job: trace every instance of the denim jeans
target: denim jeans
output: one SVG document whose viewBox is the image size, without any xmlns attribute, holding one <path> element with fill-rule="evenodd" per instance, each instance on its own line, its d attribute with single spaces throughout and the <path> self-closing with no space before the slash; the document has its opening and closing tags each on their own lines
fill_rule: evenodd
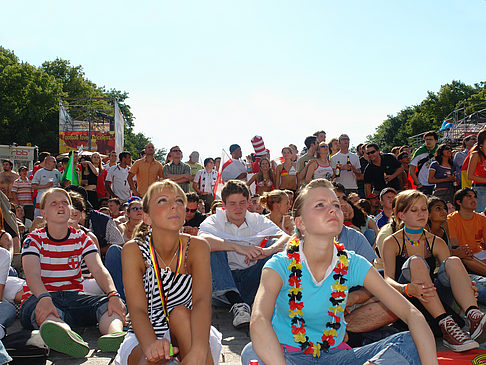
<svg viewBox="0 0 486 365">
<path fill-rule="evenodd" d="M 477 300 L 482 304 L 486 304 L 486 277 L 474 274 L 469 274 L 471 281 L 475 281 L 478 292 L 478 295 Z"/>
<path fill-rule="evenodd" d="M 7 364 L 7 363 L 12 361 L 12 359 L 8 354 L 6 351 L 4 346 L 1 340 L 0 341 L 0 364 Z"/>
<path fill-rule="evenodd" d="M 108 305 L 108 299 L 103 295 L 90 295 L 79 292 L 61 291 L 56 292 L 50 292 L 54 306 L 55 306 L 61 319 L 69 325 L 73 327 L 83 327 L 96 325 L 103 314 L 107 311 Z M 20 314 L 20 318 L 22 326 L 27 329 L 37 329 L 38 327 L 35 318 L 35 311 L 38 300 L 35 296 L 31 295 L 22 305 Z"/>
<path fill-rule="evenodd" d="M 246 269 L 236 270 L 231 270 L 228 264 L 227 255 L 225 251 L 211 252 L 212 289 L 213 287 L 213 298 L 221 302 L 228 304 L 228 302 L 224 295 L 227 291 L 235 291 L 240 294 L 245 303 L 252 305 L 257 290 L 259 286 L 261 273 L 263 266 L 270 257 L 258 261 L 258 262 Z"/>
<path fill-rule="evenodd" d="M 369 361 L 377 365 L 420 365 L 420 359 L 414 342 L 409 332 L 401 332 L 374 343 L 360 347 L 347 350 L 343 349 L 332 349 L 327 353 L 321 350 L 321 356 L 315 359 L 312 355 L 304 354 L 304 351 L 288 352 L 284 351 L 285 360 L 287 365 L 322 365 L 326 364 L 339 365 L 361 365 L 366 362 Z M 241 355 L 242 365 L 248 365 L 251 360 L 258 360 L 260 365 L 265 364 L 256 354 L 250 341 L 243 350 Z"/>
<path fill-rule="evenodd" d="M 10 303 L 6 301 L 1 301 L 0 304 L 0 325 L 6 328 L 11 325 L 15 321 L 16 315 L 16 310 L 15 306 Z"/>
<path fill-rule="evenodd" d="M 114 282 L 116 289 L 120 295 L 121 299 L 125 301 L 126 299 L 124 289 L 122 273 L 122 267 L 121 256 L 122 246 L 116 245 L 111 245 L 108 249 L 105 256 L 105 266 L 109 272 Z"/>
<path fill-rule="evenodd" d="M 474 183 L 472 189 L 476 192 L 477 196 L 477 207 L 475 211 L 475 212 L 480 213 L 482 213 L 486 207 L 486 185 L 476 185 Z"/>
</svg>

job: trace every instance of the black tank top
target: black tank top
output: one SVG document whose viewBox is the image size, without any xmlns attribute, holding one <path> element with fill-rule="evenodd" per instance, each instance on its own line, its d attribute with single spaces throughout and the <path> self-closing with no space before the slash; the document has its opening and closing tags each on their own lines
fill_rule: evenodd
<svg viewBox="0 0 486 365">
<path fill-rule="evenodd" d="M 405 242 L 405 234 L 403 231 L 403 245 L 401 246 L 399 242 L 395 236 L 392 236 L 395 240 L 399 248 L 399 253 L 396 257 L 395 280 L 398 280 L 400 276 L 402 267 L 405 262 L 409 257 L 406 247 Z M 424 258 L 428 265 L 429 265 L 430 273 L 431 278 L 433 278 L 436 265 L 436 260 L 433 254 L 433 250 L 436 236 L 434 234 L 432 245 L 429 245 L 428 239 L 425 234 L 425 247 L 426 253 Z"/>
</svg>

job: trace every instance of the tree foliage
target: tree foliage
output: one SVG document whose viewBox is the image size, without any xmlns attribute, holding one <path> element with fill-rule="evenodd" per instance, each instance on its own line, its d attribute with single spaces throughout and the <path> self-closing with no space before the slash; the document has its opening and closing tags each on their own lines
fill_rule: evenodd
<svg viewBox="0 0 486 365">
<path fill-rule="evenodd" d="M 117 100 L 125 121 L 125 149 L 134 156 L 138 156 L 140 151 L 151 140 L 142 133 L 133 132 L 135 118 L 127 101 L 129 92 L 97 86 L 94 82 L 87 79 L 82 66 L 72 66 L 69 61 L 58 58 L 53 61 L 46 61 L 39 68 L 20 61 L 15 53 L 0 46 L 0 127 L 2 131 L 0 135 L 0 144 L 10 144 L 14 142 L 20 145 L 24 145 L 28 143 L 39 146 L 41 151 L 45 150 L 54 153 L 58 153 L 58 105 L 60 98 L 65 97 L 87 98 L 98 97 L 111 97 Z M 165 153 L 165 148 L 157 152 L 163 157 Z"/>
<path fill-rule="evenodd" d="M 369 142 L 373 142 L 378 144 L 382 150 L 389 151 L 392 147 L 407 144 L 409 137 L 422 133 L 429 130 L 439 130 L 443 122 L 451 112 L 453 112 L 464 100 L 479 99 L 486 100 L 486 94 L 485 83 L 474 84 L 474 86 L 468 85 L 460 81 L 453 81 L 450 83 L 442 86 L 437 93 L 429 91 L 426 98 L 418 105 L 406 107 L 395 115 L 389 115 L 376 129 L 374 134 L 367 137 Z"/>
</svg>

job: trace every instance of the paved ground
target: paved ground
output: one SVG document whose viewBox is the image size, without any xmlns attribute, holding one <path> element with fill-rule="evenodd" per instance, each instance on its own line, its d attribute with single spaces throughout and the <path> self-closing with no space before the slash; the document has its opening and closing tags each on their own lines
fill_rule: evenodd
<svg viewBox="0 0 486 365">
<path fill-rule="evenodd" d="M 213 319 L 212 323 L 223 335 L 222 343 L 223 345 L 223 351 L 220 358 L 220 364 L 235 365 L 240 365 L 240 354 L 244 346 L 250 341 L 247 330 L 237 330 L 232 325 L 232 314 L 223 308 L 213 308 Z M 90 345 L 91 350 L 86 358 L 82 359 L 74 359 L 58 352 L 52 351 L 48 359 L 47 364 L 65 365 L 76 365 L 80 364 L 91 365 L 101 365 L 114 364 L 114 353 L 104 353 L 97 350 L 97 340 L 99 336 L 99 331 L 95 328 L 75 329 Z M 11 328 L 10 326 L 8 333 L 12 333 L 22 328 L 18 320 Z"/>
<path fill-rule="evenodd" d="M 240 365 L 240 354 L 243 348 L 250 340 L 247 330 L 237 330 L 232 325 L 232 316 L 226 309 L 213 307 L 213 318 L 212 323 L 223 335 L 222 343 L 223 349 L 220 359 L 220 364 L 233 365 Z M 83 359 L 74 359 L 63 354 L 52 351 L 48 359 L 47 364 L 65 365 L 76 365 L 80 364 L 91 365 L 101 365 L 114 364 L 114 354 L 110 353 L 104 353 L 96 350 L 99 333 L 94 327 L 82 329 L 76 329 L 79 334 L 89 343 L 91 350 L 87 357 Z M 21 328 L 18 320 L 14 325 L 8 329 L 12 333 Z M 447 350 L 442 344 L 442 338 L 437 339 L 437 350 Z M 481 310 L 486 311 L 486 307 L 481 305 Z M 481 346 L 481 348 L 486 348 L 486 343 Z"/>
</svg>

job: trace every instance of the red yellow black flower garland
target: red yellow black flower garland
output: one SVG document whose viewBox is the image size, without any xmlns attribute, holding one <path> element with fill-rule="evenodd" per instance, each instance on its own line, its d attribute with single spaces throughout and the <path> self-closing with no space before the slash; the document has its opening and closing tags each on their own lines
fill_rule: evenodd
<svg viewBox="0 0 486 365">
<path fill-rule="evenodd" d="M 314 343 L 310 341 L 308 336 L 306 336 L 305 321 L 303 317 L 302 286 L 301 288 L 302 266 L 299 251 L 299 246 L 300 240 L 296 238 L 289 243 L 287 251 L 287 255 L 291 262 L 288 266 L 290 272 L 289 279 L 289 316 L 291 319 L 291 329 L 295 342 L 298 343 L 305 354 L 311 354 L 315 357 L 320 357 L 320 350 L 327 352 L 331 346 L 333 346 L 338 335 L 338 330 L 341 326 L 339 313 L 345 311 L 342 305 L 346 298 L 347 292 L 346 277 L 349 261 L 344 245 L 334 242 L 337 249 L 338 261 L 334 269 L 334 273 L 333 278 L 335 282 L 331 287 L 333 291 L 329 300 L 331 305 L 328 309 L 328 313 L 331 319 L 325 326 L 330 329 L 325 329 L 321 338 L 322 342 L 318 342 Z"/>
</svg>

